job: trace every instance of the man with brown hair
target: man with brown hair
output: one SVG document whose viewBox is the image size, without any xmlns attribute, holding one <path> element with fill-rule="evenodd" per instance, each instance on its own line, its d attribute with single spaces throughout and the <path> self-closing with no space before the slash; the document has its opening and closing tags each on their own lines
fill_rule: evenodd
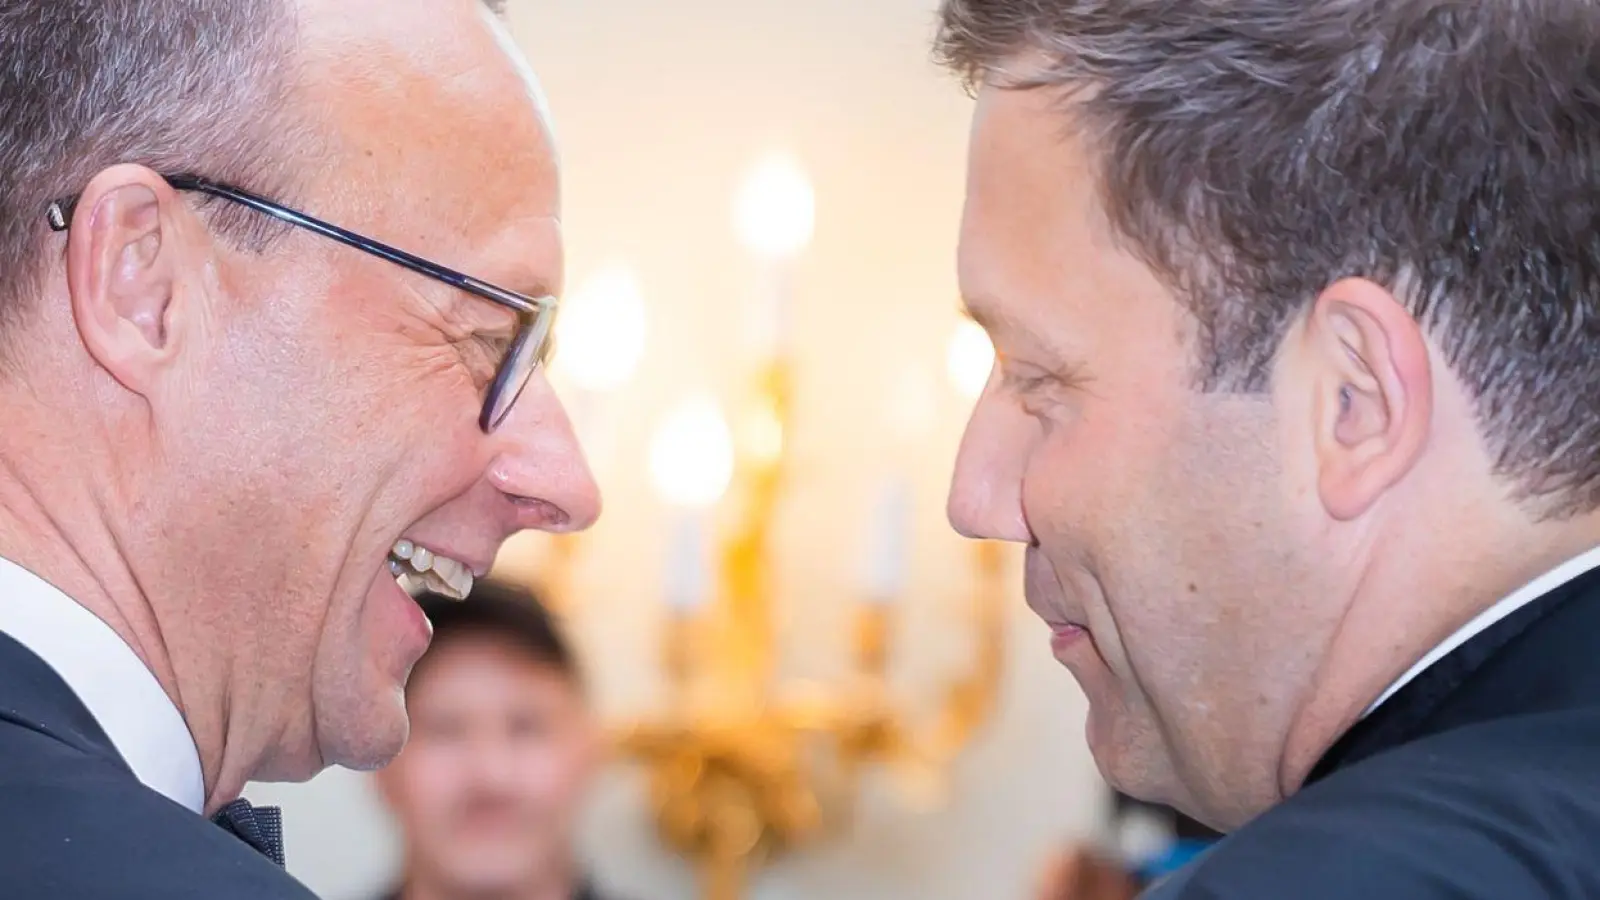
<svg viewBox="0 0 1600 900">
<path fill-rule="evenodd" d="M 959 270 L 967 306 L 995 341 L 998 365 L 969 425 L 951 490 L 950 517 L 964 534 L 1027 544 L 1026 599 L 1051 628 L 1053 650 L 1090 697 L 1087 737 L 1100 769 L 1120 790 L 1177 808 L 1232 835 L 1153 893 L 1160 898 L 1515 898 L 1600 896 L 1600 368 L 1600 10 L 1591 0 L 1449 3 L 1427 0 L 945 0 L 938 52 L 977 92 Z"/>
<path fill-rule="evenodd" d="M 500 21 L 478 0 L 12 0 L 0 5 L 0 557 L 0 895 L 33 900 L 309 897 L 283 870 L 276 817 L 237 798 L 247 780 L 304 780 L 330 764 L 370 769 L 396 755 L 408 733 L 402 685 L 429 640 L 429 624 L 408 593 L 427 588 L 463 597 L 513 531 L 583 529 L 598 513 L 598 496 L 560 405 L 539 369 L 563 276 L 557 170 L 539 91 Z"/>
</svg>

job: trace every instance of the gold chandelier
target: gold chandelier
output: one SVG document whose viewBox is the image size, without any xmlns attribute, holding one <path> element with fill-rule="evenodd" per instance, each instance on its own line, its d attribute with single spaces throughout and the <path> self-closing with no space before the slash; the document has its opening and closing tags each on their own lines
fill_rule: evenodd
<svg viewBox="0 0 1600 900">
<path fill-rule="evenodd" d="M 970 671 L 950 682 L 931 718 L 898 705 L 889 687 L 894 602 L 904 589 L 905 545 L 909 540 L 907 498 L 889 491 L 879 507 L 870 583 L 854 608 L 853 674 L 843 685 L 811 686 L 798 697 L 774 685 L 774 561 L 782 551 L 773 541 L 773 523 L 788 489 L 795 355 L 784 340 L 788 266 L 810 240 L 814 213 L 810 185 L 794 163 L 777 157 L 754 169 L 735 207 L 742 243 L 762 261 L 768 275 L 761 344 L 765 348 L 751 376 L 751 389 L 731 428 L 714 402 L 704 398 L 689 402 L 657 432 L 649 460 L 656 487 L 678 511 L 667 594 L 672 613 L 663 640 L 661 664 L 670 692 L 665 710 L 614 728 L 615 747 L 646 772 L 658 830 L 667 845 L 698 867 L 707 900 L 739 900 L 753 871 L 772 856 L 803 847 L 829 831 L 832 804 L 850 808 L 865 770 L 880 766 L 924 782 L 941 778 L 994 708 L 1002 668 L 1004 556 L 998 544 L 971 544 L 977 588 L 972 598 L 975 656 Z M 591 309 L 593 342 L 620 340 L 626 349 L 642 342 L 642 330 L 628 326 L 615 335 L 619 309 L 640 307 L 637 286 L 614 271 L 603 276 Z M 982 333 L 966 328 L 952 342 L 952 373 L 972 393 L 991 362 Z M 577 541 L 562 537 L 546 565 L 547 589 L 559 602 Z M 708 512 L 726 501 L 735 505 L 724 533 L 711 534 Z"/>
</svg>

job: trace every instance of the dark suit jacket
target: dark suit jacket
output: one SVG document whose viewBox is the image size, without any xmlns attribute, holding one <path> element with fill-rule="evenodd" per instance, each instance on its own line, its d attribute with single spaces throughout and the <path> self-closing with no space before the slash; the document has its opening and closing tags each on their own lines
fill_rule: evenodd
<svg viewBox="0 0 1600 900">
<path fill-rule="evenodd" d="M 592 884 L 581 884 L 571 900 L 610 900 L 610 898 L 601 895 Z M 398 889 L 386 895 L 382 900 L 403 900 L 403 889 Z"/>
<path fill-rule="evenodd" d="M 600 894 L 590 885 L 581 885 L 571 900 L 609 900 Z M 383 900 L 402 900 L 403 894 L 403 890 L 397 890 L 384 896 Z"/>
<path fill-rule="evenodd" d="M 215 824 L 141 784 L 82 703 L 48 664 L 7 636 L 0 633 L 0 897 L 31 900 L 316 900 L 313 894 L 274 863 Z"/>
<path fill-rule="evenodd" d="M 1600 898 L 1600 570 L 1581 577 L 1511 614 L 1420 674 L 1343 737 L 1320 762 L 1303 790 L 1222 841 L 1193 865 L 1148 892 L 1150 900 L 1445 900 L 1569 900 Z"/>
</svg>

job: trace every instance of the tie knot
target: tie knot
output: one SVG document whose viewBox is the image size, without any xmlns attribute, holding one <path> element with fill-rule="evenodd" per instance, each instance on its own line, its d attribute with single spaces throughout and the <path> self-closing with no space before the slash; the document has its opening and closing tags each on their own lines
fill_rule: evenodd
<svg viewBox="0 0 1600 900">
<path fill-rule="evenodd" d="M 227 804 L 212 817 L 213 822 L 271 859 L 279 866 L 284 866 L 284 856 L 281 817 L 281 809 L 269 806 L 254 806 L 241 797 Z"/>
</svg>

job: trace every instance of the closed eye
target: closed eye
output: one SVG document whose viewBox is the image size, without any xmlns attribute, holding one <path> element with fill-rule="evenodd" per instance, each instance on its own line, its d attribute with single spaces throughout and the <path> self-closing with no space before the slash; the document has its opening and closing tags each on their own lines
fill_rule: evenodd
<svg viewBox="0 0 1600 900">
<path fill-rule="evenodd" d="M 1004 382 L 1008 389 L 1019 395 L 1027 395 L 1035 393 L 1047 387 L 1060 382 L 1058 376 L 1049 373 L 1033 375 L 1021 375 L 1008 371 L 1004 376 Z"/>
<path fill-rule="evenodd" d="M 1062 382 L 1062 378 L 1058 373 L 1029 364 L 1021 363 L 1001 353 L 997 353 L 1001 374 L 1001 382 L 1007 390 L 1019 395 L 1027 395 Z"/>
<path fill-rule="evenodd" d="M 1002 360 L 1002 384 L 1012 395 L 1024 413 L 1047 423 L 1056 418 L 1066 409 L 1076 408 L 1075 397 L 1087 392 L 1088 379 L 1076 370 L 1062 372 L 1040 369 L 1029 366 L 1007 366 Z"/>
<path fill-rule="evenodd" d="M 491 332 L 475 332 L 466 340 L 456 342 L 463 356 L 463 360 L 480 390 L 490 384 L 510 349 L 513 339 L 511 335 Z"/>
<path fill-rule="evenodd" d="M 492 362 L 494 367 L 498 367 L 510 350 L 513 339 L 512 335 L 500 333 L 480 333 L 474 335 L 474 340 L 483 350 L 488 360 Z"/>
</svg>

